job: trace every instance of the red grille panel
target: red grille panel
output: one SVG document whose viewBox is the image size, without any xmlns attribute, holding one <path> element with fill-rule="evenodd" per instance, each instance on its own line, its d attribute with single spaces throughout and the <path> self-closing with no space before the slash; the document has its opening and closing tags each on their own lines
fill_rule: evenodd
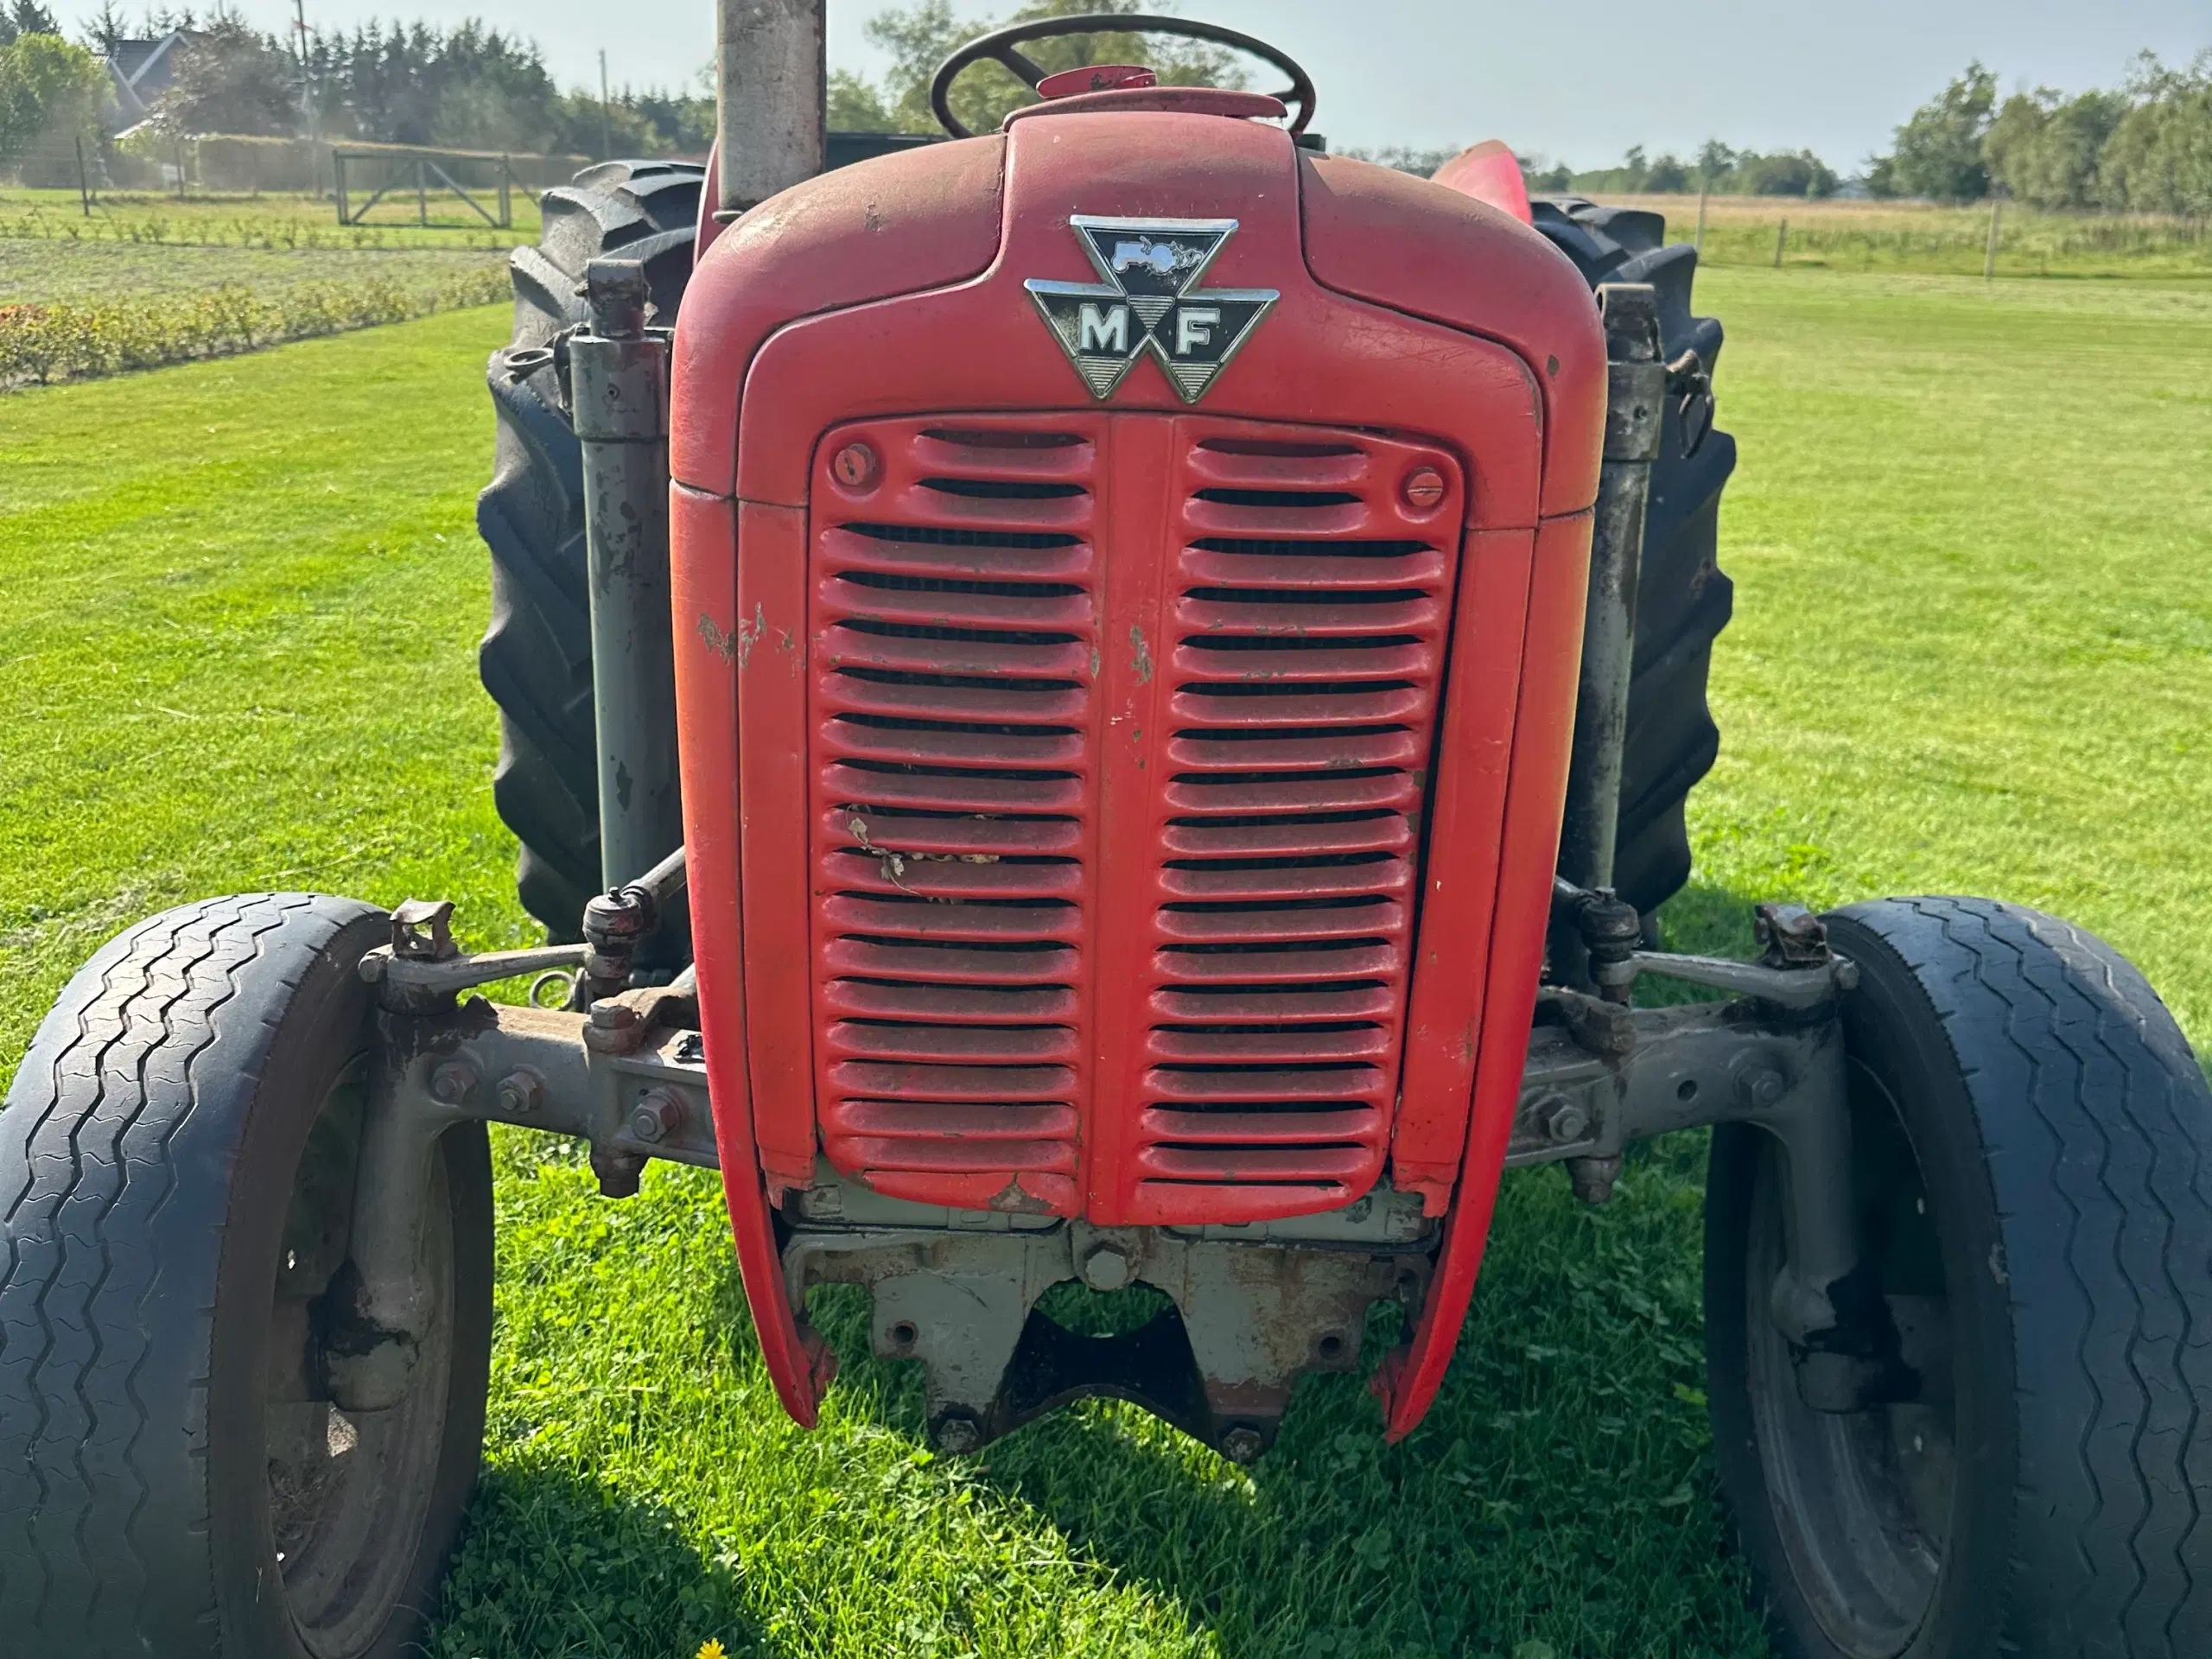
<svg viewBox="0 0 2212 1659">
<path fill-rule="evenodd" d="M 819 1118 L 827 1155 L 882 1192 L 932 1202 L 1077 1209 L 1080 1089 L 1087 1069 L 1088 1012 L 1081 995 L 1090 898 L 1084 860 L 1094 791 L 1090 730 L 1098 625 L 1092 529 L 1096 438 L 1081 429 L 1039 431 L 1028 423 L 875 423 L 859 433 L 880 474 L 849 492 L 817 474 L 813 699 Z"/>
<path fill-rule="evenodd" d="M 1241 1219 L 1308 1212 L 1351 1201 L 1382 1173 L 1397 1093 L 1426 790 L 1465 509 L 1459 466 L 1437 448 L 1357 433 L 1280 442 L 1277 429 L 1202 417 L 1089 414 L 867 422 L 825 438 L 813 510 L 810 702 L 817 1123 L 830 1160 L 883 1192 L 934 1203 L 1048 1209 L 1120 1223 Z M 1425 512 L 1405 505 L 1400 486 L 1421 467 L 1447 480 L 1443 501 Z M 828 458 L 853 441 L 872 449 L 862 486 L 837 483 Z"/>
<path fill-rule="evenodd" d="M 1170 693 L 1160 805 L 1155 936 L 1128 1219 L 1145 1221 L 1293 1214 L 1345 1203 L 1375 1182 L 1385 1160 L 1397 1084 L 1427 760 L 1446 652 L 1461 507 L 1458 467 L 1439 451 L 1357 435 L 1332 443 L 1256 443 L 1218 429 L 1185 438 L 1177 481 L 1183 536 L 1166 587 Z M 1403 479 L 1421 466 L 1452 481 L 1445 500 L 1427 514 L 1411 512 L 1398 495 Z"/>
</svg>

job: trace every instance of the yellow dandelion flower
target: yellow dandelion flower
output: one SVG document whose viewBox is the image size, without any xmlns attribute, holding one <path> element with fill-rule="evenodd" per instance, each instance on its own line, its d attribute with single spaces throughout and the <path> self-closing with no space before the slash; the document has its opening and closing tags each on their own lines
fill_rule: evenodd
<svg viewBox="0 0 2212 1659">
<path fill-rule="evenodd" d="M 694 1659 L 728 1659 L 727 1650 L 718 1638 L 709 1638 L 700 1646 Z"/>
</svg>

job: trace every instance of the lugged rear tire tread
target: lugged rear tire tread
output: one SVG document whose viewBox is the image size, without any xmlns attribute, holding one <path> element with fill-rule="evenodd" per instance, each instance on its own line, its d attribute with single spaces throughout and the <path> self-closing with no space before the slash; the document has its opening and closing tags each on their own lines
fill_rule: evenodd
<svg viewBox="0 0 2212 1659">
<path fill-rule="evenodd" d="M 1719 753 L 1719 732 L 1706 699 L 1713 642 L 1732 617 L 1732 585 L 1716 563 L 1719 499 L 1737 461 L 1734 439 L 1716 429 L 1692 457 L 1682 456 L 1679 419 L 1669 398 L 1663 419 L 1660 455 L 1654 465 L 1638 588 L 1637 627 L 1616 856 L 1615 887 L 1636 907 L 1649 913 L 1688 882 L 1692 863 L 1684 814 L 1688 794 L 1710 770 Z M 1581 197 L 1539 197 L 1533 203 L 1535 227 L 1570 258 L 1592 288 L 1604 282 L 1649 283 L 1657 289 L 1662 347 L 1669 361 L 1694 348 L 1711 371 L 1724 343 L 1721 324 L 1692 311 L 1697 251 L 1688 244 L 1666 244 L 1663 217 L 1642 210 L 1599 207 Z"/>
<path fill-rule="evenodd" d="M 498 422 L 493 480 L 479 498 L 478 525 L 492 556 L 493 615 L 479 653 L 481 679 L 501 712 L 501 749 L 493 785 L 497 810 L 520 842 L 517 882 L 523 904 L 556 940 L 575 940 L 583 905 L 601 885 L 580 451 L 552 365 L 516 378 L 507 369 L 512 353 L 546 346 L 587 315 L 578 289 L 591 258 L 614 252 L 644 262 L 657 323 L 672 322 L 690 271 L 702 169 L 689 162 L 611 162 L 588 168 L 543 196 L 542 241 L 510 257 L 515 321 L 510 345 L 492 355 L 486 373 Z"/>
</svg>

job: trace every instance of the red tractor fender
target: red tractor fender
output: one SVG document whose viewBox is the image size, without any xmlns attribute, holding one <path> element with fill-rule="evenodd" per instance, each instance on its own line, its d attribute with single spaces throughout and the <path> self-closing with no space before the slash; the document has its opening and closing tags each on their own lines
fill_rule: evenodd
<svg viewBox="0 0 2212 1659">
<path fill-rule="evenodd" d="M 1525 225 L 1533 225 L 1533 215 L 1524 175 L 1516 154 L 1500 140 L 1491 139 L 1472 146 L 1440 168 L 1433 176 L 1433 181 L 1506 213 Z"/>
</svg>

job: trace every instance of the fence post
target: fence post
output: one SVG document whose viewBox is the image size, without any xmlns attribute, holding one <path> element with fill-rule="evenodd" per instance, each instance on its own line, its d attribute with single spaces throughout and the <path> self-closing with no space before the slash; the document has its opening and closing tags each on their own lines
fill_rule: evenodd
<svg viewBox="0 0 2212 1659">
<path fill-rule="evenodd" d="M 1999 242 L 2002 197 L 1993 195 L 1991 213 L 1986 249 L 1984 274 L 1986 282 L 1993 280 L 1994 270 Z"/>
<path fill-rule="evenodd" d="M 334 147 L 331 152 L 334 194 L 339 225 L 343 226 L 349 222 L 349 207 L 345 169 L 345 157 Z"/>
<path fill-rule="evenodd" d="M 416 166 L 418 202 L 418 222 L 422 228 L 428 228 L 427 204 L 426 167 L 424 161 L 418 157 Z"/>
<path fill-rule="evenodd" d="M 89 219 L 89 191 L 82 137 L 81 133 L 75 137 L 75 148 L 77 168 L 79 178 L 80 202 L 83 216 Z"/>
<path fill-rule="evenodd" d="M 499 225 L 502 229 L 512 228 L 511 188 L 512 175 L 510 156 L 503 152 L 499 159 Z"/>
<path fill-rule="evenodd" d="M 1784 216 L 1778 227 L 1775 251 L 1773 257 L 1773 269 L 1781 269 L 1786 244 L 1788 221 Z"/>
<path fill-rule="evenodd" d="M 1707 200 L 1709 194 L 1709 180 L 1701 179 L 1696 230 L 1693 245 L 1701 252 L 1702 240 L 1707 221 Z"/>
</svg>

